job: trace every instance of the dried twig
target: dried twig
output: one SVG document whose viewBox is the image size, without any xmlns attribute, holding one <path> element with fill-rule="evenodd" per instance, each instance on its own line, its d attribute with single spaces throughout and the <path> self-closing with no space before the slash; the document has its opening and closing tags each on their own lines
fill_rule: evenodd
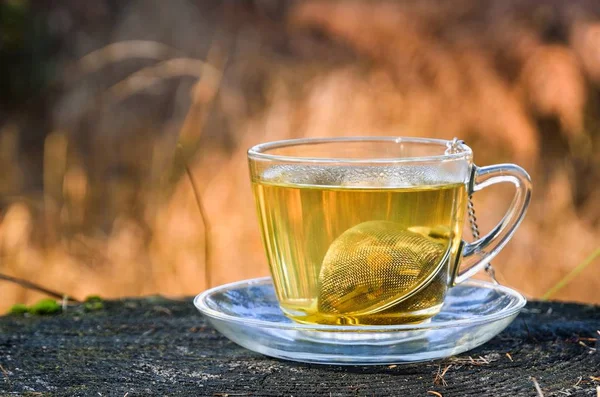
<svg viewBox="0 0 600 397">
<path fill-rule="evenodd" d="M 506 355 L 508 359 L 512 362 L 514 361 L 510 353 L 507 352 Z"/>
<path fill-rule="evenodd" d="M 8 373 L 4 367 L 0 364 L 0 370 L 3 374 L 6 379 L 8 379 Z"/>
<path fill-rule="evenodd" d="M 579 340 L 578 344 L 588 349 L 592 352 L 594 352 L 598 349 L 594 348 L 593 348 L 585 344 L 584 342 L 580 341 Z"/>
<path fill-rule="evenodd" d="M 55 291 L 49 289 L 29 281 L 0 273 L 0 280 L 3 280 L 14 283 L 21 286 L 21 287 L 37 291 L 61 300 L 65 299 L 65 298 L 72 302 L 79 303 L 77 299 L 71 297 L 67 294 L 62 293 Z"/>
<path fill-rule="evenodd" d="M 578 341 L 582 341 L 595 342 L 597 341 L 597 338 L 585 337 L 578 337 Z"/>
<path fill-rule="evenodd" d="M 357 385 L 351 385 L 347 387 L 349 389 L 355 392 L 362 388 L 368 387 L 368 385 L 364 384 L 359 384 Z"/>
<path fill-rule="evenodd" d="M 203 129 L 206 117 L 196 118 L 197 106 L 192 106 L 189 111 L 187 116 L 180 131 L 179 138 L 178 153 L 180 153 L 184 168 L 192 188 L 196 203 L 202 219 L 205 235 L 205 250 L 204 254 L 205 264 L 205 283 L 208 288 L 212 286 L 211 263 L 212 265 L 212 231 L 208 216 L 202 200 L 199 187 L 196 183 L 188 161 L 189 154 L 185 150 L 183 143 L 189 140 L 185 133 L 188 129 L 187 127 L 190 123 L 194 122 L 199 131 L 198 135 L 194 137 L 193 141 L 198 142 Z M 215 42 L 211 47 L 205 64 L 214 69 L 217 73 L 203 73 L 196 85 L 194 97 L 194 103 L 201 101 L 204 108 L 204 110 L 212 104 L 221 85 L 221 80 L 225 66 L 226 57 L 220 57 L 219 45 Z M 197 95 L 204 87 L 210 87 L 208 91 L 204 90 L 204 95 Z"/>
<path fill-rule="evenodd" d="M 442 384 L 443 386 L 447 386 L 447 382 L 445 381 L 444 377 L 446 373 L 452 366 L 453 365 L 446 365 L 442 371 L 440 364 L 439 366 L 438 364 L 438 370 L 435 377 L 434 382 L 436 385 Z"/>
<path fill-rule="evenodd" d="M 185 171 L 190 182 L 199 212 L 203 223 L 205 234 L 205 272 L 205 281 L 207 288 L 210 288 L 212 284 L 211 275 L 211 252 L 212 238 L 211 240 L 212 233 L 211 226 L 197 186 L 193 175 L 186 161 L 184 160 Z"/>
</svg>

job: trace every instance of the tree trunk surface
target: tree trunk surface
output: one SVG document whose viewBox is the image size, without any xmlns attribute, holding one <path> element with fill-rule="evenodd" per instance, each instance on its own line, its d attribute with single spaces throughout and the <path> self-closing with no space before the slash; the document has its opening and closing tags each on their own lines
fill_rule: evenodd
<svg viewBox="0 0 600 397">
<path fill-rule="evenodd" d="M 447 360 L 405 365 L 359 366 L 355 367 L 310 365 L 272 359 L 239 347 L 212 329 L 195 309 L 190 300 L 170 300 L 160 297 L 107 301 L 100 311 L 86 312 L 82 306 L 70 307 L 64 313 L 52 316 L 8 315 L 0 318 L 0 395 L 146 396 L 151 395 L 216 396 L 497 396 L 596 396 L 600 389 L 600 306 L 560 303 L 530 302 L 516 320 L 501 334 L 477 349 Z M 536 381 L 541 391 L 536 391 Z"/>
</svg>

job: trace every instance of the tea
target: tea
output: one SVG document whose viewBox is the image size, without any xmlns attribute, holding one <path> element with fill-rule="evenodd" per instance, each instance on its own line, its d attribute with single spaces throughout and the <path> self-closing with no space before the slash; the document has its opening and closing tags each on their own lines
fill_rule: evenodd
<svg viewBox="0 0 600 397">
<path fill-rule="evenodd" d="M 429 318 L 440 310 L 448 285 L 450 266 L 455 260 L 461 239 L 466 191 L 464 183 L 432 183 L 430 179 L 421 184 L 411 181 L 410 185 L 378 172 L 374 175 L 366 175 L 358 170 L 349 170 L 309 173 L 305 170 L 285 169 L 253 181 L 263 240 L 280 305 L 287 316 L 299 322 L 329 324 L 392 324 L 416 322 Z M 353 179 L 348 187 L 347 178 Z"/>
</svg>

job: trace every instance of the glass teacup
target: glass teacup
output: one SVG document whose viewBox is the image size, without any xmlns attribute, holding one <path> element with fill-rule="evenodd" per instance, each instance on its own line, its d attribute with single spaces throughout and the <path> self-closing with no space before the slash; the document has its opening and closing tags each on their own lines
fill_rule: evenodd
<svg viewBox="0 0 600 397">
<path fill-rule="evenodd" d="M 402 324 L 426 320 L 440 311 L 448 288 L 467 279 L 483 268 L 506 244 L 523 218 L 530 199 L 531 185 L 529 175 L 521 167 L 511 164 L 478 167 L 472 164 L 472 150 L 460 141 L 397 137 L 300 139 L 259 144 L 248 151 L 252 182 L 265 249 L 280 307 L 287 316 L 298 322 L 326 324 Z M 490 233 L 471 243 L 464 243 L 462 233 L 468 196 L 484 187 L 510 181 L 517 189 L 507 214 Z"/>
</svg>

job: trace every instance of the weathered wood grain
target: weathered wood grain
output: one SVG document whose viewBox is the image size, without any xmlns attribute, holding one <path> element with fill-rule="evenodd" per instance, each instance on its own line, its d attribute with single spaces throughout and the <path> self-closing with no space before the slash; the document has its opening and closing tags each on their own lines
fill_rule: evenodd
<svg viewBox="0 0 600 397">
<path fill-rule="evenodd" d="M 103 310 L 87 313 L 80 307 L 70 308 L 66 313 L 50 317 L 26 317 L 10 315 L 0 318 L 0 395 L 72 395 L 133 396 L 150 395 L 223 396 L 434 396 L 427 391 L 435 391 L 444 396 L 537 396 L 532 377 L 537 380 L 545 396 L 596 395 L 600 374 L 600 306 L 532 302 L 510 327 L 487 344 L 456 359 L 403 366 L 348 367 L 305 365 L 272 359 L 249 351 L 230 342 L 207 325 L 188 299 L 176 302 L 158 297 L 107 302 Z M 443 378 L 435 375 L 445 371 Z"/>
</svg>

